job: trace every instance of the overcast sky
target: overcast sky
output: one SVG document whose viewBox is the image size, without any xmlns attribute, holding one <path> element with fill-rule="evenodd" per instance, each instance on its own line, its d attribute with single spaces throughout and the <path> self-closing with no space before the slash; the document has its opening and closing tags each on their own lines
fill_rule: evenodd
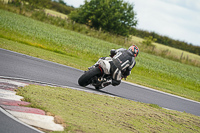
<svg viewBox="0 0 200 133">
<path fill-rule="evenodd" d="M 124 0 L 134 5 L 134 11 L 137 13 L 136 18 L 138 20 L 138 24 L 136 28 L 149 31 L 153 31 L 161 35 L 167 36 L 171 38 L 189 43 L 200 46 L 200 0 Z M 68 4 L 66 5 L 71 5 L 75 7 L 79 7 L 79 6 L 84 4 L 84 0 L 63 0 Z"/>
</svg>

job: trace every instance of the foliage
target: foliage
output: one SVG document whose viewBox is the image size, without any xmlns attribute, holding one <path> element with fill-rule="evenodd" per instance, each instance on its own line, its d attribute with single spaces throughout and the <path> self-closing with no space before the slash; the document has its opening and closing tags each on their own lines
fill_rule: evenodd
<svg viewBox="0 0 200 133">
<path fill-rule="evenodd" d="M 70 6 L 67 6 L 65 2 L 62 0 L 55 1 L 47 0 L 14 0 L 8 3 L 11 4 L 12 4 L 18 7 L 24 8 L 28 9 L 26 8 L 30 8 L 33 9 L 31 10 L 40 8 L 44 9 L 45 8 L 52 9 L 65 14 L 69 14 L 70 12 L 74 10 L 74 8 Z"/>
<path fill-rule="evenodd" d="M 153 36 L 151 36 L 143 38 L 146 39 L 141 43 L 147 46 L 153 46 L 152 42 L 154 42 L 158 39 L 151 37 Z"/>
<path fill-rule="evenodd" d="M 122 0 L 90 0 L 89 2 L 86 0 L 84 5 L 83 5 L 78 9 L 70 14 L 70 18 L 75 21 L 79 23 L 90 25 L 90 26 L 95 28 L 98 29 L 102 28 L 103 30 L 116 34 L 126 36 L 128 36 L 129 32 L 129 28 L 132 26 L 136 26 L 137 22 L 135 19 L 135 14 L 133 10 L 133 5 L 130 4 L 125 2 Z"/>
<path fill-rule="evenodd" d="M 53 0 L 61 4 L 66 5 L 68 5 L 62 0 Z"/>
<path fill-rule="evenodd" d="M 28 3 L 28 5 L 29 5 L 33 8 L 37 8 L 42 7 L 46 8 L 49 7 L 51 0 L 19 0 L 22 1 L 24 3 Z"/>
<path fill-rule="evenodd" d="M 73 12 L 74 8 L 66 5 L 66 3 L 63 3 L 62 0 L 60 2 L 60 0 L 57 2 L 54 1 L 50 3 L 50 5 L 49 9 L 52 9 L 62 13 L 67 14 L 71 13 L 72 10 Z"/>
</svg>

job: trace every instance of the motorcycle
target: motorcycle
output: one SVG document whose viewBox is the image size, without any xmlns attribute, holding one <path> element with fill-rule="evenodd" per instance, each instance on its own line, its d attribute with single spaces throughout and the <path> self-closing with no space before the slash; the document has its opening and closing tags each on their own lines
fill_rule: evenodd
<svg viewBox="0 0 200 133">
<path fill-rule="evenodd" d="M 98 90 L 103 88 L 102 85 L 104 84 L 108 84 L 110 83 L 111 85 L 111 82 L 107 82 L 110 81 L 112 78 L 110 72 L 111 65 L 110 64 L 108 60 L 100 60 L 96 63 L 99 65 L 96 65 L 87 71 L 80 77 L 78 81 L 79 85 L 84 87 L 90 84 L 94 86 L 96 90 L 97 89 Z"/>
</svg>

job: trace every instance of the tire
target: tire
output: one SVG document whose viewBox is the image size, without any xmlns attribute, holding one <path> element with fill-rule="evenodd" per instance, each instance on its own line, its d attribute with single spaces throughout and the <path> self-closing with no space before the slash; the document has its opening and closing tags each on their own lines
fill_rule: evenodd
<svg viewBox="0 0 200 133">
<path fill-rule="evenodd" d="M 90 80 L 95 76 L 97 76 L 101 74 L 101 72 L 99 68 L 97 67 L 95 68 L 90 70 L 85 73 L 79 78 L 78 83 L 79 85 L 84 87 L 90 84 Z"/>
</svg>

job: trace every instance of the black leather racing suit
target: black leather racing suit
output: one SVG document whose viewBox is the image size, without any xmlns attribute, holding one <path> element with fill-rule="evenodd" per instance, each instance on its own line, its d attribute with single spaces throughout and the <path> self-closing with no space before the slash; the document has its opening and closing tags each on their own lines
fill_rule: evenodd
<svg viewBox="0 0 200 133">
<path fill-rule="evenodd" d="M 112 85 L 115 86 L 120 84 L 121 82 L 122 75 L 124 77 L 128 77 L 126 76 L 130 75 L 132 69 L 135 65 L 136 64 L 135 59 L 135 58 L 130 50 L 125 50 L 127 49 L 119 48 L 121 49 L 117 49 L 116 52 L 115 56 L 112 59 L 112 61 L 110 61 L 111 66 L 111 70 L 110 70 L 112 77 Z"/>
<path fill-rule="evenodd" d="M 127 50 L 122 48 L 116 50 L 115 51 L 113 56 L 111 53 L 110 57 L 101 57 L 93 66 L 88 68 L 89 69 L 98 65 L 99 60 L 105 60 L 109 61 L 109 62 L 111 66 L 110 71 L 110 73 L 112 77 L 112 82 L 110 82 L 104 83 L 104 85 L 101 86 L 105 88 L 105 83 L 107 87 L 107 85 L 112 84 L 114 86 L 119 85 L 121 82 L 122 77 L 126 78 L 129 74 L 130 75 L 132 68 L 136 65 L 135 58 L 130 50 Z"/>
</svg>

